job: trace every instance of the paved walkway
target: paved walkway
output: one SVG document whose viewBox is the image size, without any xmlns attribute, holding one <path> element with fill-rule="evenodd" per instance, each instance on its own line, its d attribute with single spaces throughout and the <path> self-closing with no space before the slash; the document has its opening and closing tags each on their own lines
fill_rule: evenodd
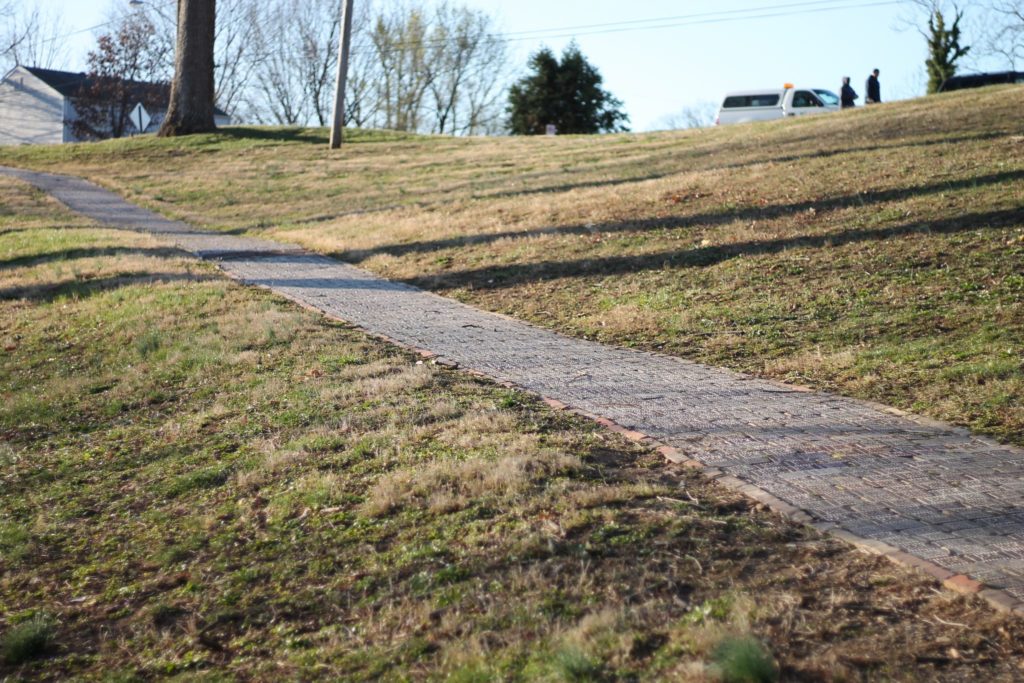
<svg viewBox="0 0 1024 683">
<path fill-rule="evenodd" d="M 243 281 L 267 287 L 369 331 L 436 354 L 444 358 L 651 436 L 697 461 L 735 487 L 770 501 L 799 520 L 809 514 L 816 525 L 923 569 L 967 590 L 979 590 L 996 605 L 1024 611 L 1024 450 L 1003 446 L 961 430 L 838 396 L 808 392 L 663 355 L 620 349 L 567 337 L 377 277 L 352 266 L 290 246 L 270 241 L 206 233 L 131 205 L 115 195 L 79 179 L 0 168 L 0 172 L 15 175 L 43 189 L 77 211 L 109 225 L 161 234 L 181 248 L 218 262 L 227 273 Z"/>
</svg>

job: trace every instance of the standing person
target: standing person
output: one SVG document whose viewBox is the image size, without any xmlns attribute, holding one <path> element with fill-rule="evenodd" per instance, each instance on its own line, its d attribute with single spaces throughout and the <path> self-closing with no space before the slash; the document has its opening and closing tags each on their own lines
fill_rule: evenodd
<svg viewBox="0 0 1024 683">
<path fill-rule="evenodd" d="M 880 90 L 880 85 L 878 78 L 880 71 L 876 67 L 866 81 L 866 98 L 865 103 L 868 104 L 881 103 Z"/>
<path fill-rule="evenodd" d="M 855 106 L 854 102 L 859 96 L 850 85 L 850 77 L 846 76 L 842 78 L 841 97 L 841 109 L 851 108 Z"/>
</svg>

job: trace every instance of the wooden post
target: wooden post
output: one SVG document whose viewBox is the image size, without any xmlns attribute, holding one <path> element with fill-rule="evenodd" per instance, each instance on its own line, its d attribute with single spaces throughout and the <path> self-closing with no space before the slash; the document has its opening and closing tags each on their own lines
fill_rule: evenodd
<svg viewBox="0 0 1024 683">
<path fill-rule="evenodd" d="M 330 149 L 337 149 L 341 147 L 343 133 L 345 93 L 349 57 L 352 17 L 353 0 L 344 0 L 342 8 L 336 84 L 336 92 L 330 140 Z"/>
</svg>

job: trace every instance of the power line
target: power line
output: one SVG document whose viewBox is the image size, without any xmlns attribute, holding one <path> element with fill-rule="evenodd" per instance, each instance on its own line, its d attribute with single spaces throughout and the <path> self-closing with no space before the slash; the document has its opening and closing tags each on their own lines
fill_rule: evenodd
<svg viewBox="0 0 1024 683">
<path fill-rule="evenodd" d="M 645 30 L 652 30 L 688 26 L 727 23 L 756 19 L 774 18 L 807 14 L 814 14 L 847 9 L 854 9 L 903 4 L 903 0 L 879 0 L 875 2 L 862 2 L 854 4 L 807 9 L 796 11 L 773 12 L 761 14 L 751 14 L 735 17 L 725 17 L 683 22 L 661 24 L 649 26 L 612 28 L 608 29 L 551 36 L 556 38 L 573 37 L 577 35 L 594 35 Z M 776 8 L 768 7 L 756 11 L 774 10 Z"/>
<path fill-rule="evenodd" d="M 866 2 L 855 0 L 814 0 L 809 2 L 791 3 L 738 10 L 733 10 L 639 20 L 634 20 L 549 29 L 487 34 L 493 42 L 513 43 L 547 39 L 574 38 L 581 36 L 609 34 L 736 22 L 751 20 L 815 14 L 850 9 L 859 9 L 903 4 L 903 0 L 875 0 Z M 430 47 L 447 43 L 453 39 L 424 39 L 396 43 L 379 52 L 389 53 L 412 47 Z M 368 49 L 365 45 L 353 50 L 353 54 L 359 54 Z M 555 31 L 563 31 L 563 33 L 550 33 Z"/>
<path fill-rule="evenodd" d="M 652 18 L 518 31 L 487 34 L 494 41 L 510 43 L 544 39 L 569 38 L 579 36 L 672 28 L 696 25 L 723 23 L 757 19 L 771 18 L 900 4 L 903 0 L 880 0 L 847 4 L 852 0 L 808 0 L 798 2 Z M 99 24 L 47 39 L 40 42 L 53 42 L 85 33 L 117 23 L 122 18 L 115 18 Z M 445 43 L 452 39 L 438 39 L 396 43 L 392 49 Z M 157 3 L 147 3 L 154 7 L 154 12 Z M 759 12 L 769 12 L 769 14 L 754 14 Z"/>
<path fill-rule="evenodd" d="M 61 35 L 42 40 L 41 43 L 50 43 L 86 33 L 118 23 L 124 20 L 125 16 L 119 16 L 98 24 Z M 157 3 L 149 2 L 138 6 L 144 13 L 147 7 L 152 7 L 155 12 L 161 14 L 157 8 L 159 4 L 170 5 L 170 2 Z"/>
<path fill-rule="evenodd" d="M 525 34 L 538 34 L 552 32 L 574 32 L 582 30 L 599 28 L 616 27 L 685 20 L 719 16 L 748 14 L 762 11 L 835 4 L 846 0 L 811 0 L 807 1 L 761 7 L 753 7 L 662 17 L 593 24 L 569 26 L 547 29 L 539 29 L 528 31 L 507 32 L 500 34 L 507 37 Z"/>
<path fill-rule="evenodd" d="M 652 18 L 524 31 L 487 34 L 491 40 L 508 44 L 537 40 L 621 33 L 739 22 L 744 21 L 814 14 L 853 9 L 860 9 L 903 4 L 903 0 L 806 0 L 799 2 L 793 2 L 755 7 Z M 399 42 L 381 51 L 364 44 L 351 50 L 353 56 L 369 53 L 391 53 L 413 47 L 430 47 L 447 43 L 455 40 L 446 38 Z M 103 23 L 44 41 L 51 42 L 97 29 L 119 22 L 122 18 L 116 18 Z"/>
</svg>

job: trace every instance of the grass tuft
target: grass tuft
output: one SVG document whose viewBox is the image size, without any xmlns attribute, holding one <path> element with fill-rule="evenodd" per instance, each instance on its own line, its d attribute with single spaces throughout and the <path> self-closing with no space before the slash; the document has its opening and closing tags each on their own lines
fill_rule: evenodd
<svg viewBox="0 0 1024 683">
<path fill-rule="evenodd" d="M 157 351 L 161 347 L 161 342 L 159 333 L 155 331 L 148 331 L 136 339 L 135 343 L 135 347 L 137 351 L 142 358 L 147 358 Z"/>
<path fill-rule="evenodd" d="M 714 662 L 713 669 L 724 683 L 773 683 L 778 680 L 778 668 L 771 654 L 760 641 L 751 636 L 727 637 L 716 647 L 712 657 Z"/>
<path fill-rule="evenodd" d="M 220 465 L 216 465 L 205 468 L 176 477 L 169 482 L 166 489 L 167 495 L 173 499 L 198 490 L 218 487 L 224 484 L 229 478 L 231 474 L 231 468 Z"/>
<path fill-rule="evenodd" d="M 552 657 L 552 665 L 555 672 L 562 680 L 572 683 L 591 683 L 605 680 L 605 674 L 603 664 L 577 647 L 567 646 L 556 651 Z"/>
<path fill-rule="evenodd" d="M 0 658 L 5 663 L 11 665 L 18 665 L 44 656 L 49 652 L 53 644 L 55 633 L 55 625 L 52 619 L 44 615 L 36 615 L 25 621 L 13 626 L 0 640 Z"/>
<path fill-rule="evenodd" d="M 26 528 L 22 525 L 0 521 L 0 557 L 10 562 L 18 562 L 28 555 L 31 545 L 31 536 Z"/>
</svg>

